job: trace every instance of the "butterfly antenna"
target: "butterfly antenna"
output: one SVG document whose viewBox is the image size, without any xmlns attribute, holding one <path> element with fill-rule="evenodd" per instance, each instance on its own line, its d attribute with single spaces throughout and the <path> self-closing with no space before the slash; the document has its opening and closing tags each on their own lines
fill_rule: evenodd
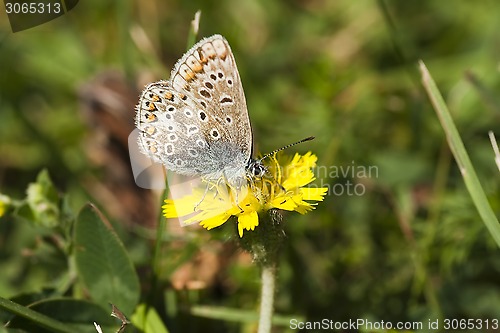
<svg viewBox="0 0 500 333">
<path fill-rule="evenodd" d="M 314 136 L 310 136 L 299 141 L 292 143 L 280 148 L 273 151 L 265 155 L 261 158 L 258 160 L 261 161 L 275 154 L 276 153 L 289 148 L 298 144 L 309 141 L 310 141 L 316 138 Z"/>
</svg>

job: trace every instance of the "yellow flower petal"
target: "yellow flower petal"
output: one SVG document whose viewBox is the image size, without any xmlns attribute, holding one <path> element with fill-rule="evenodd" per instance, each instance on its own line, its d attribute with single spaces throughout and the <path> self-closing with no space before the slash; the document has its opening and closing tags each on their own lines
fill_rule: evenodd
<svg viewBox="0 0 500 333">
<path fill-rule="evenodd" d="M 174 218 L 178 217 L 185 216 L 194 212 L 194 206 L 193 201 L 194 203 L 196 199 L 193 195 L 189 195 L 182 198 L 173 200 L 171 199 L 165 199 L 165 205 L 162 206 L 164 215 L 168 218 Z"/>
<path fill-rule="evenodd" d="M 218 227 L 227 221 L 231 215 L 230 213 L 226 212 L 224 213 L 204 220 L 200 222 L 200 225 L 208 230 Z"/>
<path fill-rule="evenodd" d="M 317 157 L 310 152 L 309 152 L 302 156 L 296 154 L 292 160 L 284 169 L 284 177 L 285 179 L 282 184 L 286 189 L 290 189 L 304 186 L 310 183 L 315 180 L 314 174 L 311 169 L 316 165 Z"/>
<path fill-rule="evenodd" d="M 243 231 L 244 229 L 249 230 L 254 230 L 256 226 L 258 226 L 259 222 L 258 215 L 256 211 L 252 211 L 248 213 L 240 214 L 238 217 L 238 228 L 239 236 L 242 237 L 243 235 Z"/>
<path fill-rule="evenodd" d="M 314 209 L 314 206 L 317 204 L 313 204 L 303 201 L 299 204 L 298 204 L 296 209 L 294 210 L 303 215 L 310 211 Z"/>
<path fill-rule="evenodd" d="M 301 187 L 300 192 L 302 195 L 302 199 L 305 200 L 323 201 L 324 197 L 328 191 L 328 188 L 302 188 Z"/>
<path fill-rule="evenodd" d="M 273 199 L 270 203 L 271 208 L 276 208 L 285 210 L 290 211 L 294 211 L 297 206 L 291 195 L 284 195 L 276 197 L 274 200 Z"/>
</svg>

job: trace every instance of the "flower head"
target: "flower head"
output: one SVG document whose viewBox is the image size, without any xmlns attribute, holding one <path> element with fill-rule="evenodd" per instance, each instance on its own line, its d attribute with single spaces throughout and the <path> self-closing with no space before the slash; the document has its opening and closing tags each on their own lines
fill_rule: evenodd
<svg viewBox="0 0 500 333">
<path fill-rule="evenodd" d="M 184 218 L 183 223 L 187 224 L 199 222 L 204 228 L 209 230 L 219 226 L 226 222 L 232 215 L 237 217 L 239 234 L 242 238 L 244 230 L 254 230 L 259 224 L 259 218 L 258 213 L 272 209 L 279 209 L 289 211 L 294 211 L 304 214 L 313 209 L 317 201 L 322 201 L 327 192 L 327 188 L 304 187 L 315 180 L 312 168 L 316 166 L 317 157 L 310 152 L 303 155 L 296 154 L 292 159 L 282 156 L 273 156 L 266 165 L 269 173 L 261 178 L 253 178 L 248 180 L 248 184 L 239 188 L 233 188 L 222 182 L 215 184 L 206 182 L 204 188 L 195 188 L 191 194 L 175 200 L 167 199 L 163 208 L 164 215 L 168 218 Z"/>
</svg>

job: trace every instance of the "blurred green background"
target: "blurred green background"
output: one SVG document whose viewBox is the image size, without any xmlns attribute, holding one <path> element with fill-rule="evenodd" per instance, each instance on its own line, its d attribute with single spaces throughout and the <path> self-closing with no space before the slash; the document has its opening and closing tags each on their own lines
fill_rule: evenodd
<svg viewBox="0 0 500 333">
<path fill-rule="evenodd" d="M 497 248 L 476 212 L 448 147 L 436 115 L 423 90 L 417 68 L 417 59 L 424 60 L 445 98 L 493 208 L 499 214 L 499 181 L 487 132 L 491 130 L 499 134 L 500 2 L 491 0 L 467 1 L 326 0 L 280 1 L 251 0 L 235 1 L 112 1 L 82 0 L 71 12 L 48 23 L 13 34 L 4 11 L 0 16 L 0 192 L 13 199 L 24 199 L 28 185 L 44 167 L 75 212 L 88 200 L 96 204 L 115 226 L 142 278 L 148 276 L 156 221 L 160 213 L 160 194 L 137 189 L 134 185 L 127 156 L 127 136 L 133 128 L 134 106 L 145 83 L 168 78 L 172 67 L 186 50 L 190 22 L 197 10 L 201 10 L 199 38 L 218 33 L 229 39 L 244 86 L 257 149 L 264 153 L 313 134 L 317 140 L 291 148 L 287 153 L 313 151 L 318 157 L 318 185 L 331 187 L 330 195 L 308 215 L 286 214 L 286 239 L 281 258 L 275 312 L 315 320 L 326 318 L 338 321 L 361 318 L 390 321 L 424 321 L 435 318 L 500 318 L 500 257 Z M 259 273 L 244 254 L 228 245 L 235 224 L 229 222 L 213 233 L 193 227 L 177 230 L 170 224 L 164 247 L 162 280 L 165 295 L 178 295 L 158 308 L 171 332 L 247 332 L 252 330 L 243 324 L 190 315 L 175 307 L 182 292 L 172 292 L 177 285 L 188 286 L 190 281 L 204 281 L 201 288 L 191 288 L 186 297 L 196 304 L 254 310 L 258 307 Z M 5 215 L 0 221 L 0 295 L 4 297 L 36 292 L 57 284 L 67 265 L 60 255 L 43 246 L 51 231 Z M 372 167 L 372 176 L 331 174 L 331 170 L 360 170 Z M 187 279 L 174 279 L 176 271 L 189 262 L 196 272 Z M 347 194 L 349 184 L 357 184 L 358 195 Z M 143 290 L 149 290 L 148 279 L 141 280 Z M 276 327 L 276 332 L 288 331 L 286 327 Z"/>
</svg>

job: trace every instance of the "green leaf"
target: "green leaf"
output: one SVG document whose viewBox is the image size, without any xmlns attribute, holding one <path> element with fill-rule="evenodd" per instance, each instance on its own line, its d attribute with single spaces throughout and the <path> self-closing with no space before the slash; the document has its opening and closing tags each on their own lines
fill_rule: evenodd
<svg viewBox="0 0 500 333">
<path fill-rule="evenodd" d="M 97 209 L 93 205 L 89 204 L 82 208 L 77 218 L 74 234 L 75 258 L 76 266 L 80 277 L 94 300 L 103 306 L 107 306 L 109 302 L 114 304 L 123 311 L 124 315 L 130 315 L 138 302 L 140 294 L 140 289 L 138 277 L 123 245 L 109 225 L 104 223 Z"/>
<path fill-rule="evenodd" d="M 93 322 L 98 323 L 104 331 L 110 332 L 115 331 L 118 325 L 112 317 L 100 306 L 91 302 L 78 300 L 61 298 L 41 301 L 30 305 L 29 309 L 58 321 L 69 328 L 70 332 L 95 333 L 96 331 Z M 29 332 L 38 332 L 42 333 L 49 332 L 54 332 L 54 326 L 47 329 L 41 328 L 40 324 L 35 321 L 30 320 L 26 320 L 26 317 L 16 316 L 9 322 L 9 327 L 14 328 L 22 329 Z"/>
<path fill-rule="evenodd" d="M 445 133 L 450 148 L 458 165 L 468 191 L 485 225 L 499 247 L 500 247 L 500 225 L 489 203 L 472 164 L 449 111 L 432 77 L 428 71 L 424 63 L 420 60 L 420 69 L 422 77 L 422 82 L 438 116 Z"/>
<path fill-rule="evenodd" d="M 140 304 L 132 316 L 131 321 L 133 325 L 145 333 L 169 333 L 168 329 L 164 325 L 155 309 L 151 307 L 148 308 L 146 304 Z"/>
</svg>

